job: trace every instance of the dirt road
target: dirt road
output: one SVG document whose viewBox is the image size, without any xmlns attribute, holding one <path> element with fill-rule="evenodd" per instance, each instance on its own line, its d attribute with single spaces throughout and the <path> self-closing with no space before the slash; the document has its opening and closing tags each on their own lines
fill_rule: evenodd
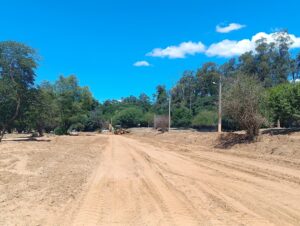
<svg viewBox="0 0 300 226">
<path fill-rule="evenodd" d="M 159 134 L 151 130 L 132 131 L 131 135 L 122 136 L 91 134 L 82 134 L 76 137 L 64 136 L 49 136 L 36 140 L 16 139 L 12 137 L 3 141 L 0 146 L 0 225 L 139 225 L 250 225 L 300 225 L 300 133 L 294 133 L 290 135 L 276 136 L 263 135 L 258 143 L 237 145 L 228 150 L 214 149 L 217 134 L 186 131 L 173 131 L 169 133 Z"/>
<path fill-rule="evenodd" d="M 100 164 L 93 174 L 86 189 L 76 203 L 62 213 L 64 217 L 55 225 L 208 225 L 300 225 L 300 167 L 298 163 L 284 165 L 248 157 L 207 151 L 204 147 L 199 147 L 197 151 L 191 152 L 177 151 L 166 148 L 159 143 L 155 145 L 135 139 L 119 136 L 108 136 L 108 143 L 102 153 Z"/>
</svg>

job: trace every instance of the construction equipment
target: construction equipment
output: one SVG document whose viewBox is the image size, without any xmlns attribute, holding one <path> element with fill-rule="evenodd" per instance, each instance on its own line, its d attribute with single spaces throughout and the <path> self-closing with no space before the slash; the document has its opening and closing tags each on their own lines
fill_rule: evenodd
<svg viewBox="0 0 300 226">
<path fill-rule="evenodd" d="M 117 135 L 121 135 L 129 133 L 129 131 L 125 129 L 118 125 L 116 127 L 115 125 L 114 134 Z"/>
</svg>

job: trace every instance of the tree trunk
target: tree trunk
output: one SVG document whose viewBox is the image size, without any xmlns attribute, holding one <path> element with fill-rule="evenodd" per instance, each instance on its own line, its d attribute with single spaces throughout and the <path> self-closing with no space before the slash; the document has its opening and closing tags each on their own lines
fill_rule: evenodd
<svg viewBox="0 0 300 226">
<path fill-rule="evenodd" d="M 281 124 L 280 126 L 281 122 L 280 124 L 280 119 L 278 119 L 277 122 L 277 128 L 281 128 Z"/>
<path fill-rule="evenodd" d="M 5 132 L 4 128 L 3 130 L 0 130 L 0 144 L 4 136 Z"/>
<path fill-rule="evenodd" d="M 38 129 L 39 137 L 43 137 L 44 136 L 44 132 L 42 128 L 38 128 L 37 131 Z"/>
</svg>

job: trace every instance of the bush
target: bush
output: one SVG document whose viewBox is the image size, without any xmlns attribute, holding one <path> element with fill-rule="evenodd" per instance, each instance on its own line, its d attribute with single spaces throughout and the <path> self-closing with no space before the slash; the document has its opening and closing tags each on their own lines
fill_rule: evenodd
<svg viewBox="0 0 300 226">
<path fill-rule="evenodd" d="M 225 90 L 223 97 L 224 99 L 223 104 L 224 114 L 238 124 L 241 129 L 245 129 L 250 140 L 254 140 L 259 134 L 259 130 L 266 121 L 261 112 L 261 106 L 264 102 L 264 90 L 260 83 L 254 79 L 248 76 L 243 75 L 239 75 L 235 80 L 228 84 Z"/>
<path fill-rule="evenodd" d="M 278 120 L 280 120 L 281 124 L 287 127 L 299 125 L 300 117 L 300 83 L 294 84 L 287 83 L 271 88 L 268 92 L 268 109 L 269 107 L 271 121 L 274 123 Z"/>
<path fill-rule="evenodd" d="M 172 125 L 176 127 L 187 127 L 191 125 L 191 120 L 192 116 L 191 112 L 188 108 L 184 107 L 179 107 L 181 108 L 175 108 L 172 112 Z"/>
<path fill-rule="evenodd" d="M 60 127 L 58 127 L 54 129 L 54 134 L 57 135 L 63 135 L 67 133 L 68 132 L 64 129 Z"/>
<path fill-rule="evenodd" d="M 79 123 L 72 124 L 68 130 L 69 131 L 74 131 L 72 130 L 79 131 L 83 131 L 85 127 L 83 124 L 78 122 Z"/>
<path fill-rule="evenodd" d="M 125 128 L 136 127 L 140 125 L 142 121 L 143 117 L 143 113 L 142 110 L 134 107 L 132 107 L 120 111 L 114 118 L 113 120 L 115 125 L 120 125 Z"/>
<path fill-rule="evenodd" d="M 216 111 L 212 111 L 204 110 L 200 112 L 193 118 L 192 123 L 192 127 L 200 129 L 199 128 L 215 127 L 217 124 L 218 120 L 218 116 Z"/>
<path fill-rule="evenodd" d="M 142 119 L 141 122 L 141 126 L 146 127 L 151 127 L 153 126 L 154 114 L 155 113 L 149 112 L 148 112 L 144 114 Z"/>
</svg>

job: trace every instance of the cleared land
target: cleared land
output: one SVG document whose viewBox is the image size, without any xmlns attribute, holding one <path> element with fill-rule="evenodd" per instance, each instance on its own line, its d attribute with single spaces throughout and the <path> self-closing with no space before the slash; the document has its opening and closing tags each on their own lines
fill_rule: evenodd
<svg viewBox="0 0 300 226">
<path fill-rule="evenodd" d="M 0 225 L 300 225 L 300 133 L 274 136 L 263 135 L 259 142 L 252 144 L 239 144 L 228 150 L 215 149 L 217 134 L 186 131 L 174 131 L 164 134 L 160 134 L 146 130 L 134 130 L 130 136 L 99 135 L 71 137 L 54 137 L 44 138 L 44 141 L 4 141 L 0 146 Z"/>
</svg>

